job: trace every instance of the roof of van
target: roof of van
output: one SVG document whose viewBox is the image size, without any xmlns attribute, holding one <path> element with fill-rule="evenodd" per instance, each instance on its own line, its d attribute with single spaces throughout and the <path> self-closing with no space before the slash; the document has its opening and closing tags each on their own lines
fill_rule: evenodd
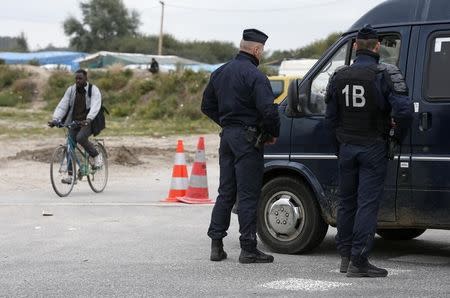
<svg viewBox="0 0 450 298">
<path fill-rule="evenodd" d="M 350 27 L 347 33 L 353 32 L 358 30 L 366 24 L 370 24 L 376 28 L 411 24 L 434 23 L 450 22 L 450 0 L 389 0 L 380 4 L 372 9 L 364 15 Z"/>
</svg>

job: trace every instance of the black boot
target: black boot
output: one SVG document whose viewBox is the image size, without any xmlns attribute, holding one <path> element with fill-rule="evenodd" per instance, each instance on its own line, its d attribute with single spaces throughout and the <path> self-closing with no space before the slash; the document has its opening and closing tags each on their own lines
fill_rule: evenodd
<svg viewBox="0 0 450 298">
<path fill-rule="evenodd" d="M 271 255 L 266 254 L 256 249 L 252 251 L 247 251 L 241 248 L 241 252 L 239 258 L 239 262 L 242 263 L 271 263 L 274 261 L 274 257 Z"/>
<path fill-rule="evenodd" d="M 341 256 L 340 272 L 343 273 L 347 273 L 347 272 L 349 265 L 350 261 L 350 257 L 346 256 Z"/>
<path fill-rule="evenodd" d="M 355 261 L 352 256 L 347 272 L 347 277 L 385 277 L 388 275 L 388 271 L 386 269 L 380 268 L 377 267 L 371 264 L 366 260 L 362 262 Z"/>
<path fill-rule="evenodd" d="M 220 261 L 227 258 L 227 254 L 226 253 L 223 249 L 223 244 L 222 240 L 212 240 L 211 249 L 210 261 Z"/>
</svg>

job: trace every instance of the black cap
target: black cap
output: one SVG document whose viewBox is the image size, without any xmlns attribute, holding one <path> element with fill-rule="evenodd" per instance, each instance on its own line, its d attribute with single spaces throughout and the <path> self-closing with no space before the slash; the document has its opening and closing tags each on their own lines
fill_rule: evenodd
<svg viewBox="0 0 450 298">
<path fill-rule="evenodd" d="M 372 28 L 373 27 L 369 24 L 366 24 L 358 31 L 356 39 L 378 39 L 378 35 L 376 30 Z"/>
<path fill-rule="evenodd" d="M 268 38 L 268 35 L 256 29 L 245 29 L 243 32 L 243 40 L 257 42 L 262 44 L 266 44 L 265 43 Z"/>
</svg>

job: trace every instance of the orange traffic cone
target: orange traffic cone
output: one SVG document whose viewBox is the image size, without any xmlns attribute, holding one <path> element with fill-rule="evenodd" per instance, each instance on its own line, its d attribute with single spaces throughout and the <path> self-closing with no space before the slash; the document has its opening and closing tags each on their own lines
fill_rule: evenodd
<svg viewBox="0 0 450 298">
<path fill-rule="evenodd" d="M 183 142 L 182 140 L 178 140 L 173 169 L 172 173 L 172 177 L 171 184 L 168 197 L 161 202 L 177 202 L 177 197 L 186 195 L 186 191 L 188 186 L 188 175 L 185 156 L 184 151 Z"/>
<path fill-rule="evenodd" d="M 206 162 L 205 151 L 204 138 L 200 136 L 198 143 L 197 150 L 189 182 L 189 187 L 185 196 L 178 197 L 178 201 L 191 204 L 206 204 L 213 203 L 209 198 L 207 179 Z"/>
</svg>

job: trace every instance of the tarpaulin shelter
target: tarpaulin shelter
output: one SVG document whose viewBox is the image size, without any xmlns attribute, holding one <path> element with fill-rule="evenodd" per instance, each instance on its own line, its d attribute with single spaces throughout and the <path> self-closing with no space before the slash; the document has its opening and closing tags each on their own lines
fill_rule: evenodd
<svg viewBox="0 0 450 298">
<path fill-rule="evenodd" d="M 4 60 L 6 64 L 27 64 L 31 61 L 37 61 L 41 65 L 63 65 L 73 71 L 79 68 L 79 64 L 76 61 L 77 59 L 85 57 L 87 53 L 80 52 L 64 51 L 44 51 L 42 52 L 19 53 L 15 52 L 0 52 L 0 59 Z"/>
<path fill-rule="evenodd" d="M 158 63 L 161 70 L 175 70 L 178 66 L 184 69 L 207 70 L 211 69 L 211 65 L 188 59 L 172 55 L 151 55 L 128 53 L 120 53 L 114 52 L 102 51 L 97 53 L 86 56 L 77 60 L 82 68 L 102 68 L 110 66 L 114 64 L 121 64 L 125 66 L 136 66 L 128 68 L 144 68 L 151 63 L 153 57 Z"/>
</svg>

